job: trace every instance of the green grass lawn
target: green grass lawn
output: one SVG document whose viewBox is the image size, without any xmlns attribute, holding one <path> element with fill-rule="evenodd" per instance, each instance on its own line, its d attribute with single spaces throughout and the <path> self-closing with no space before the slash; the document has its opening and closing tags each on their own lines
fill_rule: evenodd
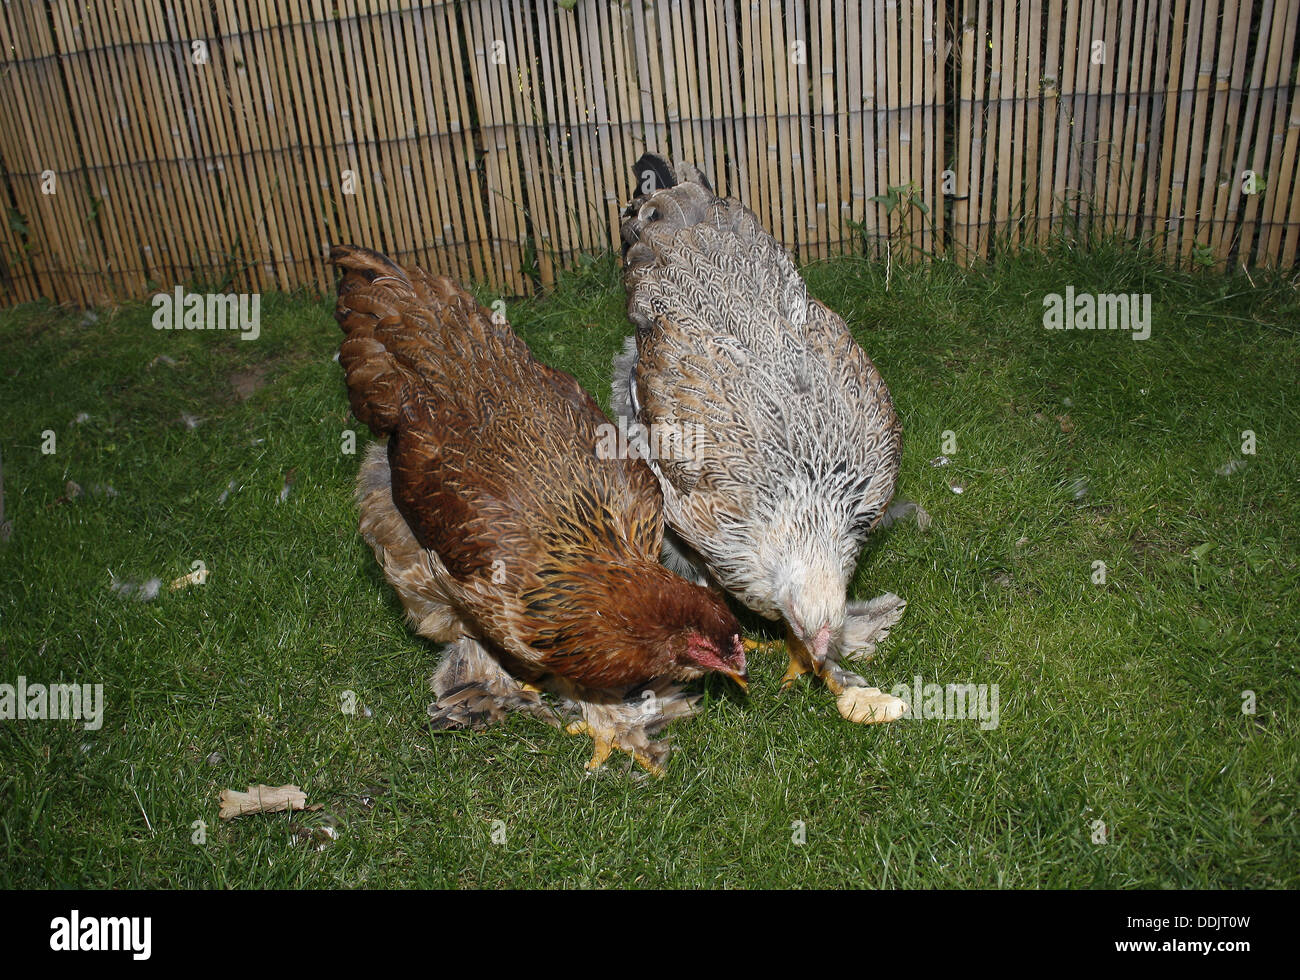
<svg viewBox="0 0 1300 980">
<path fill-rule="evenodd" d="M 889 383 L 906 429 L 899 496 L 919 503 L 933 520 L 925 531 L 909 518 L 880 533 L 863 555 L 853 594 L 900 593 L 908 613 L 864 673 L 881 688 L 913 682 L 999 685 L 999 726 L 986 730 L 972 720 L 911 720 L 861 728 L 841 720 L 827 691 L 808 684 L 780 695 L 781 652 L 753 655 L 748 700 L 711 684 L 700 717 L 676 726 L 668 776 L 654 781 L 617 764 L 587 775 L 590 743 L 524 718 L 484 733 L 429 734 L 423 725 L 438 648 L 412 635 L 357 530 L 351 489 L 368 433 L 349 416 L 328 299 L 264 295 L 260 337 L 154 331 L 147 304 L 85 315 L 41 304 L 0 312 L 0 450 L 12 540 L 0 546 L 0 681 L 103 683 L 104 726 L 93 732 L 72 721 L 0 720 L 0 885 L 24 887 L 793 886 L 938 887 L 1296 887 L 1300 882 L 1300 680 L 1297 676 L 1300 303 L 1293 283 L 1168 273 L 1137 252 L 1105 247 L 1091 254 L 1028 255 L 969 273 L 944 264 L 892 271 L 846 258 L 807 269 L 811 290 L 844 316 Z M 509 304 L 508 315 L 541 359 L 570 371 L 607 406 L 610 357 L 628 327 L 613 261 L 600 258 L 547 297 Z M 1153 293 L 1152 336 L 1046 331 L 1042 325 L 1044 293 L 1076 291 Z M 296 782 L 321 811 L 217 820 L 218 791 Z M 162 593 L 145 602 L 111 587 L 161 578 Z M 206 585 L 167 591 L 199 559 L 212 573 Z M 294 835 L 329 824 L 339 837 L 320 848 Z M 947 467 L 932 467 L 948 431 L 957 441 Z M 341 451 L 346 429 L 357 430 L 357 455 Z M 1243 431 L 1255 432 L 1256 454 L 1242 453 Z M 55 432 L 55 452 L 42 454 L 43 431 Z"/>
</svg>

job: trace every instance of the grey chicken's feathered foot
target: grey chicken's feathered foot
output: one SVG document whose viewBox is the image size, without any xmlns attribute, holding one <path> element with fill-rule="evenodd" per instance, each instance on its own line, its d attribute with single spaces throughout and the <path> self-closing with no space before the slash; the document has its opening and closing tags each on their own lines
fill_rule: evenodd
<svg viewBox="0 0 1300 980">
<path fill-rule="evenodd" d="M 888 635 L 893 626 L 897 624 L 906 610 L 907 601 L 892 593 L 887 593 L 870 600 L 850 600 L 846 606 L 846 616 L 841 649 L 842 657 L 854 661 L 866 662 L 875 655 L 877 647 Z"/>
<path fill-rule="evenodd" d="M 781 682 L 782 690 L 787 689 L 802 675 L 815 672 L 837 698 L 837 708 L 843 717 L 855 723 L 877 723 L 895 720 L 906 712 L 907 706 L 902 700 L 869 685 L 865 678 L 846 669 L 830 657 L 820 668 L 816 667 L 810 654 L 787 627 L 786 645 L 790 662 Z M 901 618 L 906 608 L 906 601 L 890 592 L 871 600 L 848 602 L 842 649 L 847 659 L 867 661 L 874 656 L 877 646 Z"/>
<path fill-rule="evenodd" d="M 820 674 L 830 691 L 837 696 L 836 704 L 841 716 L 854 723 L 870 724 L 898 720 L 907 710 L 907 704 L 900 699 L 877 688 L 868 686 L 866 680 L 858 675 L 844 670 L 837 665 L 828 663 Z"/>
</svg>

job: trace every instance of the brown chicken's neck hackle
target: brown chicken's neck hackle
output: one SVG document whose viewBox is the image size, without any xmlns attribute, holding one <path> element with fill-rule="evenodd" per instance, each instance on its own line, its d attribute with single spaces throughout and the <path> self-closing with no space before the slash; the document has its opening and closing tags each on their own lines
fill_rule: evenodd
<svg viewBox="0 0 1300 980">
<path fill-rule="evenodd" d="M 723 600 L 710 590 L 684 581 L 659 565 L 642 559 L 617 565 L 567 560 L 538 570 L 539 587 L 520 597 L 537 625 L 528 637 L 529 647 L 548 652 L 565 665 L 565 674 L 595 688 L 615 688 L 626 684 L 629 657 L 636 657 L 639 672 L 684 681 L 716 670 L 745 685 L 746 666 L 738 622 Z"/>
</svg>

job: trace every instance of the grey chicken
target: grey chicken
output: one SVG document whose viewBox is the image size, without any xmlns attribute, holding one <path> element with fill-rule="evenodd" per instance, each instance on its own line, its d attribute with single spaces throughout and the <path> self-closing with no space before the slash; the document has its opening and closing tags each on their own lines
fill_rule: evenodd
<svg viewBox="0 0 1300 980">
<path fill-rule="evenodd" d="M 901 428 L 889 393 L 876 368 L 837 315 L 811 296 L 785 250 L 738 201 L 719 199 L 699 170 L 647 154 L 635 165 L 637 189 L 620 222 L 629 315 L 637 331 L 614 362 L 613 405 L 661 482 L 668 533 L 663 554 L 668 567 L 719 584 L 757 614 L 786 623 L 789 664 L 783 686 L 811 670 L 834 692 L 841 715 L 857 723 L 899 718 L 906 705 L 843 667 L 843 660 L 867 660 L 901 616 L 906 602 L 890 593 L 869 601 L 849 601 L 845 593 L 864 542 L 893 497 L 901 456 Z"/>
</svg>

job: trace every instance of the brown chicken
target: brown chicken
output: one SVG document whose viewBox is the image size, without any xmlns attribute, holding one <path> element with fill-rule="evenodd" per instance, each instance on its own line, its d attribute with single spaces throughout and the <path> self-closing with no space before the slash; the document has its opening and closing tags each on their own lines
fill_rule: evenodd
<svg viewBox="0 0 1300 980">
<path fill-rule="evenodd" d="M 738 622 L 720 597 L 667 571 L 658 561 L 662 538 L 661 494 L 654 476 L 640 459 L 601 459 L 601 427 L 610 423 L 572 377 L 538 362 L 502 317 L 495 318 L 452 280 L 398 267 L 380 253 L 339 245 L 330 256 L 342 271 L 335 314 L 346 335 L 340 353 L 353 413 L 387 442 L 370 447 L 359 477 L 360 529 L 402 601 L 417 634 L 451 645 L 434 678 L 433 725 L 440 728 L 483 725 L 518 709 L 592 737 L 596 748 L 588 769 L 600 766 L 615 748 L 628 752 L 647 769 L 659 772 L 668 747 L 649 738 L 671 719 L 692 714 L 695 701 L 677 684 L 716 671 L 745 683 L 745 661 Z"/>
</svg>

